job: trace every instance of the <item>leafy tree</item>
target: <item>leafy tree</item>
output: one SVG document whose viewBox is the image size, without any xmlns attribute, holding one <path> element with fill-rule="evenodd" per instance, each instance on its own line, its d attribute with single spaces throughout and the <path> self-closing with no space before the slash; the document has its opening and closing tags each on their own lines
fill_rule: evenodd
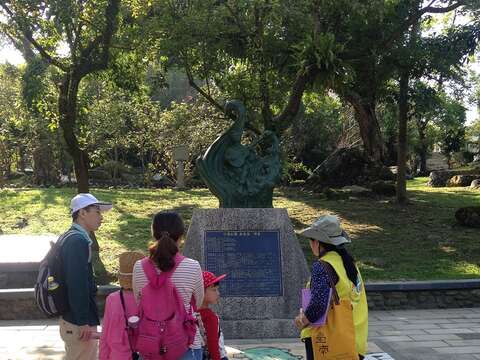
<svg viewBox="0 0 480 360">
<path fill-rule="evenodd" d="M 117 31 L 120 6 L 120 0 L 94 0 L 76 1 L 55 0 L 47 2 L 36 0 L 0 0 L 1 15 L 7 20 L 2 25 L 3 32 L 20 43 L 26 43 L 49 64 L 54 66 L 60 71 L 58 103 L 59 124 L 62 131 L 68 151 L 73 158 L 77 183 L 78 192 L 88 192 L 88 177 L 89 158 L 87 152 L 81 148 L 76 134 L 77 128 L 77 96 L 80 83 L 86 75 L 106 69 L 108 65 L 113 37 Z M 67 47 L 66 54 L 62 55 L 60 48 L 64 43 Z"/>
<path fill-rule="evenodd" d="M 231 122 L 213 108 L 205 99 L 188 96 L 181 102 L 169 102 L 168 99 L 177 97 L 181 99 L 189 92 L 184 90 L 182 77 L 177 75 L 167 77 L 170 87 L 163 91 L 152 87 L 151 79 L 147 76 L 138 84 L 137 89 L 123 89 L 106 73 L 101 75 L 88 77 L 79 90 L 79 140 L 89 153 L 93 164 L 102 165 L 107 162 L 111 165 L 130 165 L 141 168 L 146 181 L 155 172 L 175 176 L 175 165 L 171 156 L 173 147 L 180 145 L 188 145 L 190 155 L 186 168 L 187 175 L 191 174 L 194 161 Z M 115 178 L 115 166 L 112 173 Z M 168 108 L 163 105 L 168 103 Z"/>
<path fill-rule="evenodd" d="M 159 0 L 143 7 L 139 5 L 138 14 L 143 14 L 151 45 L 157 50 L 167 67 L 173 64 L 184 67 L 191 85 L 221 111 L 222 99 L 214 97 L 208 89 L 213 83 L 220 88 L 224 97 L 233 97 L 242 100 L 250 111 L 253 127 L 274 130 L 281 133 L 294 121 L 304 92 L 313 86 L 316 92 L 330 88 L 353 106 L 366 153 L 372 160 L 383 160 L 383 143 L 375 108 L 383 93 L 383 87 L 395 74 L 393 51 L 402 46 L 411 25 L 431 13 L 444 13 L 468 5 L 474 1 L 447 2 L 435 0 L 422 7 L 423 1 L 350 1 L 306 0 L 292 2 L 283 0 L 243 1 L 197 1 L 187 2 Z M 206 87 L 198 86 L 196 79 L 201 79 Z"/>
<path fill-rule="evenodd" d="M 467 127 L 466 132 L 466 136 L 469 141 L 476 146 L 477 151 L 475 152 L 480 153 L 480 119 L 477 119 L 471 124 Z"/>
<path fill-rule="evenodd" d="M 28 120 L 27 137 L 30 151 L 32 156 L 33 168 L 33 182 L 38 185 L 52 185 L 57 183 L 61 165 L 60 163 L 63 158 L 63 148 L 59 140 L 58 117 L 58 112 L 56 106 L 56 100 L 58 97 L 58 91 L 53 84 L 57 74 L 53 68 L 49 68 L 47 63 L 39 56 L 27 57 L 27 64 L 22 75 L 22 85 L 21 94 L 23 102 L 28 110 Z"/>
<path fill-rule="evenodd" d="M 25 165 L 27 159 L 25 159 L 24 149 L 25 145 L 22 139 L 25 139 L 26 130 L 27 112 L 23 104 L 20 94 L 21 84 L 20 80 L 21 72 L 17 67 L 9 64 L 2 64 L 0 67 L 0 186 L 11 173 L 16 160 Z M 24 167 L 24 165 L 20 165 L 19 167 Z"/>
<path fill-rule="evenodd" d="M 391 62 L 396 70 L 399 81 L 399 96 L 398 100 L 399 112 L 398 168 L 397 181 L 397 199 L 399 203 L 405 204 L 407 200 L 405 175 L 407 152 L 407 135 L 408 121 L 412 114 L 409 108 L 412 103 L 409 99 L 411 91 L 411 81 L 417 81 L 423 77 L 436 78 L 440 89 L 444 87 L 444 82 L 449 80 L 461 83 L 463 73 L 461 69 L 464 59 L 473 54 L 480 38 L 480 28 L 479 24 L 457 26 L 453 25 L 448 28 L 445 34 L 438 36 L 422 36 L 421 29 L 421 24 L 418 20 L 413 23 L 409 32 L 404 38 L 404 45 L 400 44 L 393 53 L 396 57 Z M 430 105 L 431 97 L 425 102 L 425 97 L 417 96 L 418 107 L 416 110 L 417 116 Z M 419 120 L 419 130 L 422 138 L 424 135 L 425 125 Z M 425 153 L 423 158 L 425 161 Z"/>
<path fill-rule="evenodd" d="M 402 73 L 404 78 L 416 76 L 415 64 L 422 64 L 421 55 L 418 51 L 417 40 L 413 41 L 411 39 L 419 39 L 418 33 L 420 28 L 430 20 L 430 14 L 446 13 L 458 9 L 465 11 L 473 11 L 475 2 L 460 1 L 454 2 L 432 1 L 426 3 L 419 1 L 395 1 L 391 2 L 376 1 L 368 3 L 372 10 L 361 16 L 352 18 L 350 31 L 353 35 L 349 40 L 349 45 L 346 51 L 347 58 L 353 59 L 350 63 L 353 69 L 352 80 L 336 90 L 349 100 L 355 108 L 367 154 L 374 160 L 382 159 L 382 148 L 381 135 L 377 125 L 378 121 L 376 117 L 376 104 L 384 97 L 386 86 L 391 78 L 397 78 L 400 82 Z M 472 29 L 476 30 L 468 40 L 478 37 L 478 24 L 470 24 L 469 29 L 464 29 L 463 34 L 468 34 Z M 442 51 L 449 57 L 455 57 L 457 48 L 451 46 L 450 51 L 444 46 Z M 431 41 L 438 42 L 434 34 L 425 43 Z M 438 51 L 432 51 L 431 56 L 438 55 Z"/>
<path fill-rule="evenodd" d="M 442 100 L 442 110 L 439 119 L 440 126 L 439 133 L 440 131 L 439 140 L 442 153 L 446 156 L 450 167 L 451 167 L 451 162 L 452 154 L 461 150 L 463 146 L 465 138 L 465 134 L 466 110 L 464 106 L 460 101 L 451 98 L 446 95 L 443 95 Z"/>
<path fill-rule="evenodd" d="M 164 60 L 167 67 L 175 65 L 184 69 L 191 85 L 213 105 L 222 111 L 222 97 L 234 97 L 242 100 L 251 112 L 252 127 L 257 127 L 280 131 L 284 123 L 289 124 L 298 111 L 301 96 L 309 81 L 310 70 L 297 73 L 300 68 L 293 46 L 302 40 L 308 31 L 309 18 L 304 16 L 308 9 L 305 1 L 292 2 L 282 1 L 257 1 L 219 2 L 210 0 L 185 3 L 159 0 L 144 10 L 146 17 L 146 28 L 151 29 L 151 41 Z M 216 98 L 214 92 L 215 86 L 221 90 L 221 98 Z M 288 97 L 288 91 L 293 83 L 296 91 Z"/>
<path fill-rule="evenodd" d="M 346 108 L 342 108 L 343 104 L 335 97 L 308 92 L 304 96 L 303 100 L 304 106 L 297 119 L 290 128 L 286 130 L 282 140 L 282 148 L 287 157 L 293 161 L 302 163 L 312 170 L 318 166 L 323 160 L 339 146 L 353 146 L 354 142 L 347 138 L 344 125 L 348 124 Z"/>
<path fill-rule="evenodd" d="M 157 153 L 161 154 L 170 161 L 167 163 L 159 164 L 173 176 L 175 173 L 175 165 L 172 159 L 172 151 L 174 146 L 181 145 L 187 145 L 189 150 L 189 158 L 186 163 L 185 171 L 187 176 L 193 175 L 193 169 L 197 157 L 203 154 L 206 148 L 231 125 L 231 121 L 209 103 L 203 98 L 199 98 L 183 103 L 172 103 L 169 109 L 162 111 L 159 115 L 159 121 L 156 136 L 157 140 L 155 146 Z"/>
<path fill-rule="evenodd" d="M 81 125 L 81 130 L 79 136 L 85 147 L 91 154 L 92 162 L 98 166 L 112 159 L 117 165 L 121 161 L 126 164 L 130 158 L 130 165 L 136 166 L 140 163 L 145 173 L 147 154 L 151 152 L 157 139 L 154 128 L 159 118 L 158 114 L 160 110 L 157 104 L 151 100 L 143 91 L 130 91 L 119 88 L 107 75 L 88 79 L 81 91 L 80 102 L 82 111 L 80 112 L 79 121 Z M 151 161 L 153 155 L 150 155 L 147 161 Z M 131 160 L 138 157 L 138 161 Z"/>
<path fill-rule="evenodd" d="M 418 140 L 415 145 L 414 148 L 415 153 L 419 155 L 419 163 L 418 174 L 422 176 L 427 176 L 427 170 L 426 163 L 429 150 L 433 144 L 434 139 L 429 136 L 429 126 L 436 123 L 442 111 L 442 105 L 441 94 L 436 89 L 425 82 L 417 80 L 411 84 L 409 96 L 409 100 L 410 104 L 408 117 L 414 121 L 416 131 L 418 136 Z"/>
</svg>

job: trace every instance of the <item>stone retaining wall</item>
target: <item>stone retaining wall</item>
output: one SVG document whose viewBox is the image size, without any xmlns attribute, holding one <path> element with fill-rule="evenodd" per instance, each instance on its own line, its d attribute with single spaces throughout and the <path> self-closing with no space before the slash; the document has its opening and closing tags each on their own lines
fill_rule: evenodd
<svg viewBox="0 0 480 360">
<path fill-rule="evenodd" d="M 376 283 L 366 284 L 369 309 L 376 310 L 415 309 L 461 308 L 479 306 L 480 302 L 480 280 L 467 280 L 457 281 L 454 280 L 450 281 L 413 282 L 393 283 Z"/>
<path fill-rule="evenodd" d="M 368 301 L 370 310 L 416 309 L 455 308 L 480 306 L 480 280 L 445 281 L 417 282 L 387 282 L 366 284 Z M 0 320 L 40 319 L 45 317 L 38 309 L 35 303 L 33 289 L 0 289 Z M 102 315 L 107 294 L 119 289 L 114 286 L 100 286 L 97 295 L 97 302 Z"/>
</svg>

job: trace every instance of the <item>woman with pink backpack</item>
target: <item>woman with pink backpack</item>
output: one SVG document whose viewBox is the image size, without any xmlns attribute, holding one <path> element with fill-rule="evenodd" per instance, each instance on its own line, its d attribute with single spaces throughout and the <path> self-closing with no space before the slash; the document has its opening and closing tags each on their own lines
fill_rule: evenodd
<svg viewBox="0 0 480 360">
<path fill-rule="evenodd" d="M 149 248 L 150 256 L 135 263 L 133 271 L 133 292 L 139 306 L 139 315 L 140 319 L 136 333 L 135 347 L 144 360 L 202 360 L 202 349 L 201 338 L 193 311 L 202 304 L 204 293 L 202 273 L 199 263 L 195 260 L 185 257 L 180 254 L 178 245 L 184 234 L 184 222 L 176 212 L 160 212 L 155 215 L 152 222 L 151 230 L 154 241 Z"/>
</svg>

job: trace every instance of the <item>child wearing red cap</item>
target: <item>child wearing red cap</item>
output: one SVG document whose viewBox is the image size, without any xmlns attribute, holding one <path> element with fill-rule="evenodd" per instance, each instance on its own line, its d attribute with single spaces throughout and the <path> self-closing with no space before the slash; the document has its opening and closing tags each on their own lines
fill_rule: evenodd
<svg viewBox="0 0 480 360">
<path fill-rule="evenodd" d="M 225 274 L 216 277 L 213 273 L 207 271 L 203 271 L 203 277 L 205 293 L 204 299 L 202 305 L 198 310 L 201 316 L 201 320 L 203 324 L 205 344 L 204 347 L 204 360 L 228 360 L 224 344 L 223 334 L 219 325 L 219 317 L 214 311 L 209 308 L 210 305 L 217 304 L 220 297 L 219 288 L 219 281 L 225 278 Z"/>
</svg>

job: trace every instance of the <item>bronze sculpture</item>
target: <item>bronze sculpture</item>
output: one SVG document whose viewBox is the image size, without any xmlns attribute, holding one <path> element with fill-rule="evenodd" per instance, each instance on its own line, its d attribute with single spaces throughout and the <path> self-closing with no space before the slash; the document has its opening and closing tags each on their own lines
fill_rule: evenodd
<svg viewBox="0 0 480 360">
<path fill-rule="evenodd" d="M 225 110 L 235 118 L 234 123 L 227 131 L 218 138 L 214 142 L 207 150 L 204 155 L 197 159 L 197 169 L 210 190 L 218 199 L 222 208 L 272 208 L 273 189 L 280 177 L 280 165 L 279 142 L 274 132 L 266 131 L 249 144 L 244 146 L 241 142 L 247 119 L 245 109 L 242 103 L 234 100 L 226 103 Z"/>
</svg>

